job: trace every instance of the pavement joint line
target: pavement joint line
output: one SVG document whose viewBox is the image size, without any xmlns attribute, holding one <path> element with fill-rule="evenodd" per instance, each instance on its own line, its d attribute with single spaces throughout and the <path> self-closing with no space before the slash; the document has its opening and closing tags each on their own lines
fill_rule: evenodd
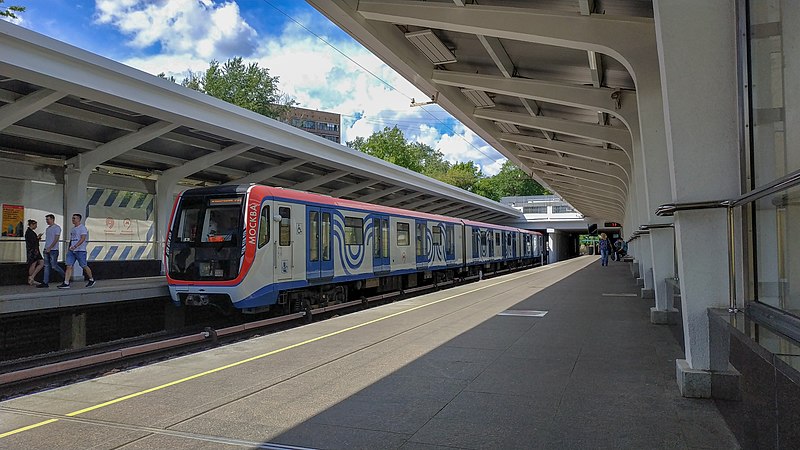
<svg viewBox="0 0 800 450">
<path fill-rule="evenodd" d="M 51 417 L 51 421 L 55 422 L 60 420 L 88 425 L 101 426 L 122 430 L 137 432 L 135 431 L 159 435 L 177 437 L 202 441 L 226 444 L 240 446 L 249 448 L 268 449 L 305 450 L 313 450 L 307 447 L 292 446 L 267 442 L 258 442 L 220 436 L 211 435 L 138 425 L 134 425 L 95 419 L 67 418 L 58 415 L 41 412 L 34 412 L 16 408 L 2 408 L 7 411 L 24 415 L 44 417 Z M 145 436 L 135 440 L 139 440 L 149 436 Z"/>
<path fill-rule="evenodd" d="M 365 322 L 319 336 L 275 350 L 248 358 L 180 379 L 104 402 L 99 404 L 65 414 L 66 417 L 73 417 L 150 393 L 228 369 L 292 349 L 315 342 L 385 320 L 458 297 L 480 291 L 497 285 L 533 275 L 564 265 L 557 263 L 536 268 L 535 272 L 527 273 L 510 278 L 510 274 L 501 276 L 501 280 L 475 289 L 455 294 L 432 302 L 419 305 Z M 48 420 L 12 430 L 0 434 L 0 439 L 56 422 L 61 419 L 48 419 Z M 562 263 L 577 262 L 576 260 L 567 260 Z"/>
</svg>

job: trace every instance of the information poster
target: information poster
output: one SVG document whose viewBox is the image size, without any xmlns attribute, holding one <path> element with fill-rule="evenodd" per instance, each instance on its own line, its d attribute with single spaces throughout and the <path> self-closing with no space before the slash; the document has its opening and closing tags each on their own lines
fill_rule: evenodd
<svg viewBox="0 0 800 450">
<path fill-rule="evenodd" d="M 2 236 L 7 237 L 23 237 L 25 229 L 24 220 L 24 206 L 19 205 L 3 204 L 2 207 Z"/>
</svg>

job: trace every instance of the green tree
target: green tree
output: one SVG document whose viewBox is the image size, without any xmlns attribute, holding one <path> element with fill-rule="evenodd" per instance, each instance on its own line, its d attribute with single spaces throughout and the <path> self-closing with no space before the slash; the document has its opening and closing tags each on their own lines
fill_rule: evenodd
<svg viewBox="0 0 800 450">
<path fill-rule="evenodd" d="M 476 164 L 471 161 L 452 164 L 445 160 L 442 152 L 422 143 L 408 142 L 400 129 L 396 126 L 373 133 L 369 138 L 359 137 L 346 143 L 354 149 L 447 183 L 460 188 L 497 201 L 502 197 L 536 195 L 548 193 L 545 189 L 531 178 L 522 170 L 509 161 L 505 162 L 498 174 L 490 177 L 484 176 Z"/>
<path fill-rule="evenodd" d="M 209 68 L 204 72 L 194 73 L 190 71 L 188 75 L 180 84 L 271 118 L 280 119 L 296 102 L 278 90 L 279 77 L 270 77 L 268 69 L 259 67 L 257 63 L 245 64 L 241 57 L 234 57 L 221 64 L 217 60 L 211 61 Z"/>
<path fill-rule="evenodd" d="M 360 137 L 347 143 L 347 146 L 397 165 L 420 173 L 424 170 L 419 150 L 411 147 L 406 140 L 401 130 L 396 126 L 392 128 L 385 127 L 382 131 L 374 132 L 369 138 L 365 139 Z"/>
<path fill-rule="evenodd" d="M 16 14 L 24 12 L 26 8 L 22 6 L 11 5 L 11 6 L 3 6 L 4 0 L 0 0 L 0 17 L 6 17 L 14 19 L 19 17 Z"/>
<path fill-rule="evenodd" d="M 477 183 L 484 177 L 480 170 L 474 162 L 469 161 L 467 162 L 460 162 L 452 165 L 440 180 L 452 185 L 474 193 Z"/>
<path fill-rule="evenodd" d="M 476 186 L 475 192 L 486 197 L 498 200 L 502 197 L 513 196 L 526 196 L 547 194 L 550 193 L 517 166 L 510 161 L 506 161 L 498 174 L 481 180 Z"/>
</svg>

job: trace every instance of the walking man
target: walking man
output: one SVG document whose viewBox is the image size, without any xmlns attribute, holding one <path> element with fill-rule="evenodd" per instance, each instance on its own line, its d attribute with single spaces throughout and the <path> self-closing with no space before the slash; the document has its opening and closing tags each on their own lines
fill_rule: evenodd
<svg viewBox="0 0 800 450">
<path fill-rule="evenodd" d="M 66 280 L 65 271 L 58 265 L 59 247 L 59 243 L 62 230 L 60 226 L 55 223 L 55 216 L 52 214 L 47 214 L 45 218 L 48 226 L 45 232 L 44 267 L 43 283 L 38 286 L 40 288 L 48 288 L 50 279 L 50 270 L 52 269 Z"/>
<path fill-rule="evenodd" d="M 70 238 L 70 245 L 65 258 L 67 267 L 64 282 L 57 287 L 61 289 L 66 289 L 70 288 L 70 282 L 73 271 L 73 266 L 76 260 L 88 278 L 87 287 L 93 287 L 95 283 L 92 273 L 87 264 L 87 257 L 88 231 L 85 226 L 81 224 L 82 219 L 82 215 L 77 213 L 72 215 L 72 223 L 74 227 L 71 231 Z"/>
</svg>

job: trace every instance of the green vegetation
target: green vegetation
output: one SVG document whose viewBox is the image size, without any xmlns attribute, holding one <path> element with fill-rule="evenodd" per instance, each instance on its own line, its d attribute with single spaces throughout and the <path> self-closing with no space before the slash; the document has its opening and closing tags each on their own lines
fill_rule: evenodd
<svg viewBox="0 0 800 450">
<path fill-rule="evenodd" d="M 11 6 L 3 6 L 4 0 L 0 0 L 0 17 L 8 17 L 14 19 L 19 17 L 16 14 L 24 12 L 26 8 L 22 6 L 11 5 Z"/>
<path fill-rule="evenodd" d="M 452 164 L 445 160 L 443 153 L 424 144 L 407 141 L 397 126 L 373 133 L 369 138 L 359 137 L 347 143 L 349 147 L 460 188 L 497 201 L 502 197 L 511 196 L 522 196 L 548 194 L 545 189 L 510 161 L 506 161 L 498 174 L 491 176 L 484 175 L 473 161 Z"/>
<path fill-rule="evenodd" d="M 228 60 L 222 64 L 215 60 L 210 62 L 209 68 L 205 72 L 191 73 L 180 83 L 182 85 L 268 117 L 280 119 L 296 102 L 278 90 L 279 77 L 270 77 L 268 69 L 259 67 L 257 63 L 245 64 L 240 56 Z M 157 76 L 176 82 L 174 77 L 167 77 L 162 73 Z"/>
</svg>

